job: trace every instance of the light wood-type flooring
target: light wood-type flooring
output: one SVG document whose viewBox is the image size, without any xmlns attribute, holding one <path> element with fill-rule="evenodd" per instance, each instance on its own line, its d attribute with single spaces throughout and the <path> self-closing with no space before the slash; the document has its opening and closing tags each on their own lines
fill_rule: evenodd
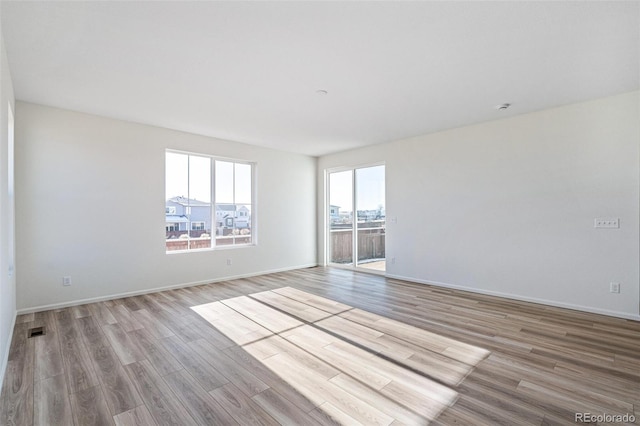
<svg viewBox="0 0 640 426">
<path fill-rule="evenodd" d="M 634 416 L 640 425 L 640 323 L 632 321 L 429 286 L 340 269 L 312 268 L 168 291 L 18 316 L 0 399 L 0 425 L 250 425 L 405 424 L 512 425 L 575 424 L 576 414 Z M 44 326 L 47 334 L 27 339 L 27 329 Z"/>
</svg>

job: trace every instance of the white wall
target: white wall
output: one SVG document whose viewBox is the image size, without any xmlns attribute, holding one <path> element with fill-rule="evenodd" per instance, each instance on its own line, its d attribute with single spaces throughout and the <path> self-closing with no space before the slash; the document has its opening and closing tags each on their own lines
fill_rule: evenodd
<svg viewBox="0 0 640 426">
<path fill-rule="evenodd" d="M 639 259 L 639 140 L 639 92 L 626 94 L 394 142 L 319 158 L 316 190 L 316 162 L 313 158 L 25 103 L 16 104 L 16 142 L 18 308 L 24 311 L 113 295 L 316 264 L 316 233 L 319 261 L 324 262 L 324 238 L 322 214 L 324 168 L 386 161 L 387 171 L 387 217 L 397 217 L 397 224 L 388 224 L 387 257 L 396 257 L 396 265 L 388 265 L 388 275 L 545 303 L 639 319 L 640 286 Z M 259 245 L 250 248 L 167 255 L 164 250 L 164 151 L 166 147 L 258 161 Z M 594 217 L 620 217 L 620 230 L 593 229 Z M 610 281 L 621 282 L 621 294 L 608 293 Z M 73 286 L 62 287 L 63 275 L 72 275 Z M 224 262 L 231 257 L 234 265 L 228 267 Z"/>
<path fill-rule="evenodd" d="M 8 192 L 8 174 L 9 170 L 8 147 L 8 108 L 14 108 L 14 98 L 12 82 L 7 60 L 1 28 L 0 29 L 0 378 L 3 378 L 16 314 L 16 285 L 15 274 L 9 274 L 10 259 L 14 259 L 12 238 L 13 232 L 13 225 L 11 221 L 10 206 L 12 205 Z"/>
<path fill-rule="evenodd" d="M 316 159 L 242 144 L 26 103 L 18 102 L 16 108 L 16 214 L 18 288 L 17 301 L 20 312 L 131 292 L 142 292 L 165 287 L 294 268 L 316 264 Z M 165 152 L 167 148 L 221 156 L 257 162 L 257 194 L 258 246 L 189 253 L 165 254 L 164 180 Z M 62 287 L 62 276 L 72 276 L 72 287 Z M 226 266 L 226 258 L 232 258 L 232 266 Z"/>
<path fill-rule="evenodd" d="M 425 282 L 619 316 L 639 319 L 640 289 L 639 266 L 639 154 L 640 132 L 639 91 L 605 98 L 323 157 L 318 162 L 318 214 L 323 215 L 324 170 L 333 167 L 386 161 L 387 218 L 397 218 L 397 224 L 387 223 L 387 258 L 396 257 L 396 263 L 387 265 L 387 275 Z M 595 217 L 620 217 L 621 229 L 594 229 Z M 324 221 L 319 221 L 319 261 L 324 264 Z M 621 294 L 609 294 L 609 282 L 621 282 Z"/>
</svg>

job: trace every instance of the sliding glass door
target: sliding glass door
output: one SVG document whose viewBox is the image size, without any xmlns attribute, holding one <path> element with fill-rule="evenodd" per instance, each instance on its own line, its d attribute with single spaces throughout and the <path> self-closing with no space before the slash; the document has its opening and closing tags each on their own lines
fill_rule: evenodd
<svg viewBox="0 0 640 426">
<path fill-rule="evenodd" d="M 355 245 L 357 256 L 356 266 L 369 269 L 385 271 L 385 165 L 355 169 L 355 193 L 357 221 Z"/>
<path fill-rule="evenodd" d="M 328 258 L 330 264 L 348 266 L 379 271 L 385 271 L 385 165 L 380 165 L 330 172 L 328 176 L 329 195 L 327 208 L 328 218 Z"/>
</svg>

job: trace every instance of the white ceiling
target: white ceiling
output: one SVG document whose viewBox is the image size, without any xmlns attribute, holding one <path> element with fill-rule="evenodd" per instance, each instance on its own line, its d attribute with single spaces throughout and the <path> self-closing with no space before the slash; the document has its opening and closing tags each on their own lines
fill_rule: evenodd
<svg viewBox="0 0 640 426">
<path fill-rule="evenodd" d="M 629 91 L 640 89 L 640 2 L 186 2 L 1 2 L 2 27 L 17 99 L 311 155 L 320 155 Z M 493 107 L 506 101 L 514 104 L 508 111 L 496 112 Z M 315 93 L 319 89 L 328 91 L 327 96 Z"/>
</svg>

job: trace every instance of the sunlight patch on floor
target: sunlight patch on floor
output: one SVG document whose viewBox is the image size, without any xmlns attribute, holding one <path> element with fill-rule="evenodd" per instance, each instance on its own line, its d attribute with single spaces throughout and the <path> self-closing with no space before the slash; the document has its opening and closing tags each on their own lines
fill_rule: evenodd
<svg viewBox="0 0 640 426">
<path fill-rule="evenodd" d="M 328 415 L 344 424 L 390 424 L 396 420 L 409 424 L 424 424 L 436 418 L 445 409 L 454 404 L 459 394 L 453 389 L 472 371 L 475 365 L 489 355 L 489 351 L 397 321 L 289 287 L 277 289 L 200 305 L 191 308 L 246 351 L 286 381 Z"/>
</svg>

